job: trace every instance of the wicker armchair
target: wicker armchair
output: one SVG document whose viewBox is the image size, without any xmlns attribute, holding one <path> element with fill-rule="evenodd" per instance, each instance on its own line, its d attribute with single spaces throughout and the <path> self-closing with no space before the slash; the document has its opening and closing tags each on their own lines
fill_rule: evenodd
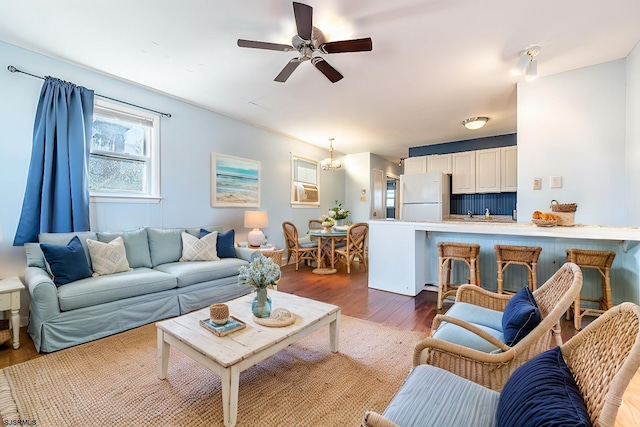
<svg viewBox="0 0 640 427">
<path fill-rule="evenodd" d="M 347 266 L 347 272 L 350 273 L 351 264 L 356 256 L 362 263 L 365 270 L 367 269 L 366 250 L 366 240 L 368 233 L 368 223 L 356 223 L 349 227 L 347 233 L 346 246 L 336 250 L 336 254 L 339 260 L 343 258 Z"/>
<path fill-rule="evenodd" d="M 317 243 L 312 241 L 306 242 L 309 244 L 301 244 L 299 240 L 298 230 L 294 224 L 290 222 L 283 222 L 282 224 L 287 250 L 287 265 L 293 256 L 296 272 L 299 268 L 299 263 L 306 260 L 315 261 L 317 257 Z"/>
<path fill-rule="evenodd" d="M 560 347 L 563 358 L 568 366 L 584 400 L 589 417 L 593 426 L 613 427 L 622 401 L 623 394 L 640 366 L 640 306 L 627 302 L 610 309 Z M 451 385 L 445 382 L 433 386 L 440 388 L 434 394 L 433 398 L 399 392 L 390 404 L 388 409 L 399 403 L 396 399 L 407 399 L 404 407 L 424 408 L 432 419 L 443 418 L 448 419 L 448 414 L 473 413 L 495 411 L 495 407 L 476 408 L 482 396 L 493 392 L 486 389 L 479 389 L 478 400 L 462 399 L 455 404 L 443 404 L 441 396 Z M 393 420 L 394 416 L 386 411 L 383 415 L 368 410 L 365 414 L 362 427 L 399 427 Z M 423 419 L 421 425 L 429 426 L 434 424 L 428 420 Z"/>
<path fill-rule="evenodd" d="M 533 293 L 543 321 L 520 341 L 511 347 L 477 327 L 459 319 L 452 318 L 445 315 L 437 315 L 432 325 L 432 331 L 436 330 L 441 322 L 449 322 L 462 327 L 483 338 L 503 351 L 498 353 L 488 353 L 432 337 L 427 338 L 417 343 L 414 352 L 414 367 L 422 362 L 442 368 L 493 390 L 500 391 L 507 379 L 515 369 L 532 357 L 550 348 L 552 336 L 558 345 L 562 344 L 559 321 L 580 292 L 583 278 L 580 268 L 572 263 L 565 263 L 553 276 Z M 503 312 L 511 295 L 493 293 L 473 285 L 463 285 L 457 290 L 456 303 L 463 302 Z"/>
</svg>

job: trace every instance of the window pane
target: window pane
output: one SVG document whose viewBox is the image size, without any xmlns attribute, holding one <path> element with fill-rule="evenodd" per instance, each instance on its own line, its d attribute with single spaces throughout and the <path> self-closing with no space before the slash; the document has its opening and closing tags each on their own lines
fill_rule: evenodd
<svg viewBox="0 0 640 427">
<path fill-rule="evenodd" d="M 91 143 L 91 152 L 99 151 L 143 156 L 147 156 L 146 143 L 149 128 L 138 124 L 126 123 L 94 114 L 93 133 Z"/>
<path fill-rule="evenodd" d="M 317 184 L 317 163 L 299 158 L 294 158 L 294 175 L 293 179 L 296 181 L 306 182 L 308 183 Z"/>
<path fill-rule="evenodd" d="M 89 171 L 91 187 L 90 190 L 95 191 L 107 191 L 130 192 L 142 193 L 146 191 L 145 184 L 146 166 L 144 162 L 91 155 L 89 162 Z"/>
</svg>

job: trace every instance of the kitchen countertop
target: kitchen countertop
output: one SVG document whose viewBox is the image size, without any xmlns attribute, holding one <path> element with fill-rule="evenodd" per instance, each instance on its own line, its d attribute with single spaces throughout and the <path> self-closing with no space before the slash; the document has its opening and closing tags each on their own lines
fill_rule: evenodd
<svg viewBox="0 0 640 427">
<path fill-rule="evenodd" d="M 370 220 L 370 224 L 390 226 L 397 225 L 411 225 L 418 231 L 451 232 L 465 233 L 546 237 L 581 239 L 606 240 L 626 242 L 627 241 L 640 242 L 640 227 L 620 227 L 577 224 L 571 227 L 556 226 L 552 227 L 540 227 L 530 222 L 521 222 L 494 220 L 475 221 L 453 218 L 448 220 L 438 221 L 411 221 L 389 220 Z"/>
</svg>

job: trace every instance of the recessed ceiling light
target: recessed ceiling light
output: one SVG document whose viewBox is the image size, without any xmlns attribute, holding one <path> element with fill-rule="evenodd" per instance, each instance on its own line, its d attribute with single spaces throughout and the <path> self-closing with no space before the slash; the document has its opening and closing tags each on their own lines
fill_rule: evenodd
<svg viewBox="0 0 640 427">
<path fill-rule="evenodd" d="M 482 128 L 486 123 L 489 119 L 488 117 L 471 117 L 462 121 L 462 123 L 467 129 L 472 130 L 476 130 Z"/>
</svg>

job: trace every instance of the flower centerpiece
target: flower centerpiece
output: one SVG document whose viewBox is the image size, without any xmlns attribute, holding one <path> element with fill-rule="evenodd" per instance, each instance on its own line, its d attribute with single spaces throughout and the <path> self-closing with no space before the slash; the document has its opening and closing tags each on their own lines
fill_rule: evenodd
<svg viewBox="0 0 640 427">
<path fill-rule="evenodd" d="M 270 316 L 271 312 L 271 299 L 268 295 L 267 291 L 267 287 L 271 285 L 276 285 L 276 279 L 280 277 L 280 267 L 271 259 L 260 254 L 257 258 L 252 261 L 249 266 L 241 266 L 239 269 L 239 276 L 238 280 L 242 283 L 250 285 L 256 288 L 256 296 L 252 304 L 252 312 L 256 317 L 265 318 Z"/>
<path fill-rule="evenodd" d="M 341 202 L 340 204 L 338 200 L 335 200 L 336 206 L 332 208 L 329 209 L 328 215 L 334 219 L 338 221 L 341 221 L 345 219 L 349 216 L 350 212 L 342 207 Z"/>
<path fill-rule="evenodd" d="M 327 230 L 333 227 L 336 223 L 335 219 L 333 217 L 329 216 L 323 215 L 322 219 L 321 217 L 322 225 L 326 230 Z"/>
</svg>

